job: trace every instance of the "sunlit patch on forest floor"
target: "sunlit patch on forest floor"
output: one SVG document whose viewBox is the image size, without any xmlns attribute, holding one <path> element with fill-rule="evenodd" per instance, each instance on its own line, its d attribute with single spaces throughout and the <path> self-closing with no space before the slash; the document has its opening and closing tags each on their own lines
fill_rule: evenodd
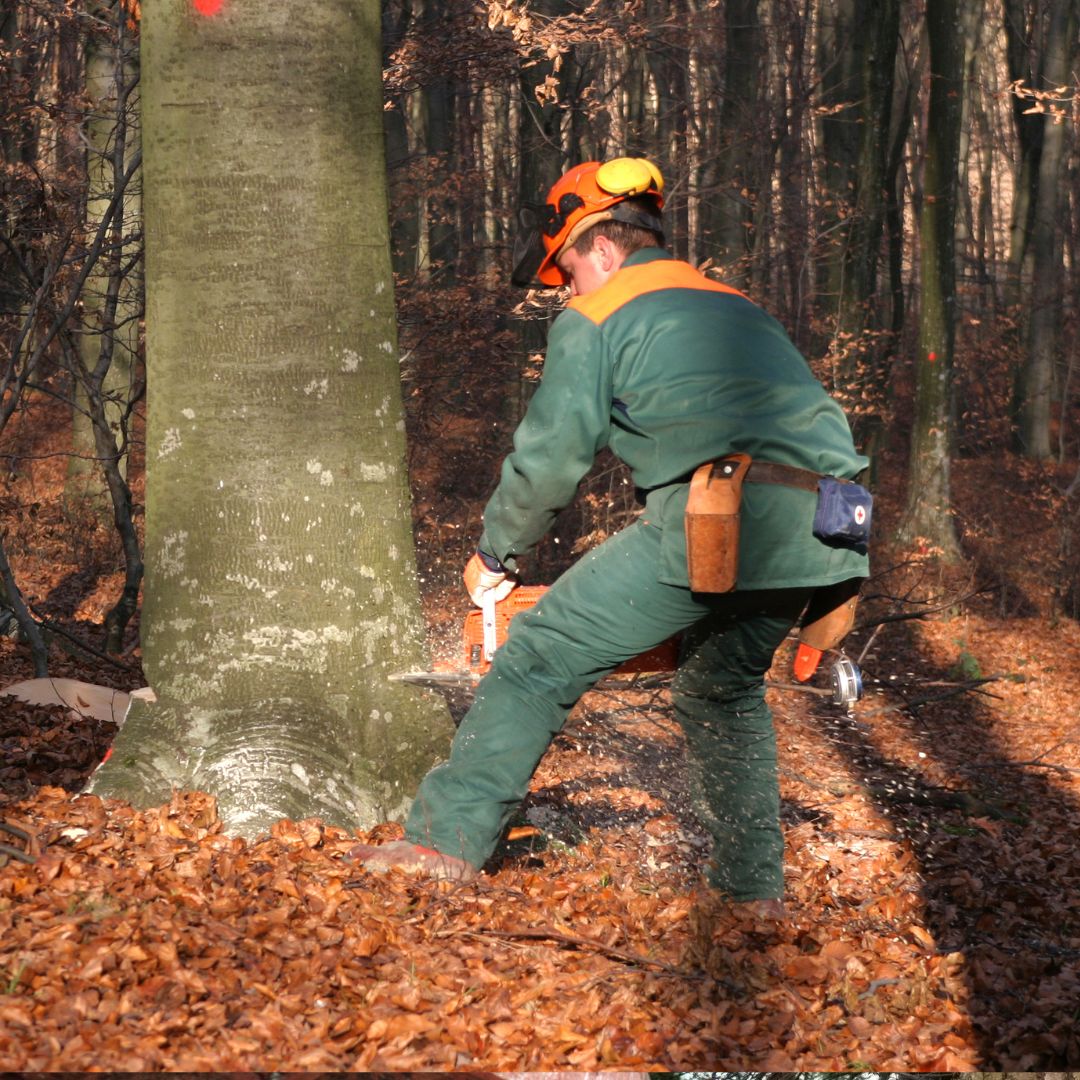
<svg viewBox="0 0 1080 1080">
<path fill-rule="evenodd" d="M 606 690 L 588 695 L 542 765 L 518 821 L 525 836 L 503 846 L 483 877 L 467 885 L 372 877 L 341 860 L 357 836 L 312 822 L 284 823 L 255 843 L 222 836 L 211 801 L 195 793 L 148 812 L 73 794 L 109 742 L 110 729 L 64 711 L 6 704 L 0 712 L 0 864 L 0 1070 L 593 1070 L 1045 1070 L 1077 1063 L 1080 981 L 1080 723 L 1075 704 L 1080 665 L 1080 626 L 1054 611 L 1053 503 L 1038 496 L 1048 477 L 1012 463 L 1008 485 L 995 484 L 1002 462 L 961 461 L 954 476 L 961 529 L 979 564 L 949 576 L 910 556 L 878 550 L 862 622 L 960 597 L 940 610 L 857 630 L 847 650 L 861 662 L 869 691 L 850 717 L 823 696 L 776 685 L 770 691 L 780 747 L 789 921 L 775 924 L 740 915 L 696 887 L 707 843 L 695 818 L 666 688 Z M 15 570 L 40 610 L 88 642 L 120 577 L 107 530 L 75 531 L 59 497 L 62 458 L 13 464 L 0 487 Z M 142 684 L 135 645 L 119 664 L 54 648 L 55 674 L 130 689 Z M 435 644 L 453 640 L 465 603 L 434 571 L 424 599 Z M 30 677 L 26 646 L 0 640 L 2 685 Z M 882 535 L 887 535 L 898 493 L 880 493 Z M 789 684 L 790 652 L 782 653 L 770 678 Z M 48 453 L 40 424 L 24 452 Z M 380 826 L 375 840 L 398 836 L 398 826 Z"/>
</svg>

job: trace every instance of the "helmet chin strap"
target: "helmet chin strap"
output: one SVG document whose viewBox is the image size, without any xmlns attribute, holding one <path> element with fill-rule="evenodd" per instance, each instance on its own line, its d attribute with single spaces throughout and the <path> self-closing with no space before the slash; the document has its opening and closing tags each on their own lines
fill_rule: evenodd
<svg viewBox="0 0 1080 1080">
<path fill-rule="evenodd" d="M 659 212 L 654 213 L 620 202 L 607 209 L 587 216 L 576 223 L 558 253 L 560 255 L 573 246 L 588 229 L 605 221 L 616 221 L 648 230 L 658 235 L 662 244 L 663 238 L 663 225 Z"/>
<path fill-rule="evenodd" d="M 649 231 L 659 234 L 662 242 L 663 232 L 663 226 L 661 217 L 659 212 L 646 211 L 622 202 L 611 208 L 611 216 L 613 220 L 640 227 Z"/>
</svg>

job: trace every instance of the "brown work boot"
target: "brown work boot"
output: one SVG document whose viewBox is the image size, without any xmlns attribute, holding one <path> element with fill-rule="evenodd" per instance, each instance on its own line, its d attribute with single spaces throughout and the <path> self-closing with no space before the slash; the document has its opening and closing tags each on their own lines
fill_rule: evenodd
<svg viewBox="0 0 1080 1080">
<path fill-rule="evenodd" d="M 760 921 L 785 921 L 788 917 L 788 912 L 782 900 L 777 898 L 768 898 L 737 902 L 731 902 L 731 909 L 737 913 L 741 913 Z"/>
<path fill-rule="evenodd" d="M 703 885 L 693 892 L 693 905 L 696 910 L 711 918 L 735 916 L 739 920 L 750 919 L 757 922 L 785 922 L 790 916 L 782 898 L 762 898 L 740 901 L 733 900 L 717 889 Z"/>
<path fill-rule="evenodd" d="M 358 863 L 362 868 L 374 873 L 383 873 L 396 869 L 411 875 L 440 879 L 468 881 L 476 877 L 479 872 L 464 860 L 450 856 L 405 840 L 398 840 L 380 845 L 357 844 L 344 857 L 346 861 Z"/>
</svg>

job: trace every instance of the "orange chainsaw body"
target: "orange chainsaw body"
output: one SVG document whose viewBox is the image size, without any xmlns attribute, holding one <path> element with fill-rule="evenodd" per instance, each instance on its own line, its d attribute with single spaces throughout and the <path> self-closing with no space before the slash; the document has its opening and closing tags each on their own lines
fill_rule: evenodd
<svg viewBox="0 0 1080 1080">
<path fill-rule="evenodd" d="M 652 673 L 674 671 L 678 662 L 679 640 L 673 637 L 650 650 L 628 660 L 613 673 L 619 675 Z M 505 599 L 495 606 L 495 631 L 497 648 L 505 641 L 510 623 L 514 617 L 534 606 L 549 586 L 519 586 Z M 489 670 L 490 662 L 484 657 L 484 628 L 482 611 L 476 610 L 466 614 L 463 630 L 464 659 L 469 670 L 474 676 L 481 676 Z"/>
</svg>

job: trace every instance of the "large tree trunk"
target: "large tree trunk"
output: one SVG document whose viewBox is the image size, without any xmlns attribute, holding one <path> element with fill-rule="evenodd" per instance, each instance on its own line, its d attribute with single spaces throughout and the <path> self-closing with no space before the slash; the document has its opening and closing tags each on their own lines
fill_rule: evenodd
<svg viewBox="0 0 1080 1080">
<path fill-rule="evenodd" d="M 452 725 L 442 701 L 387 680 L 390 673 L 422 664 L 422 630 L 414 565 L 387 232 L 379 59 L 379 9 L 374 0 L 333 0 L 316 6 L 233 0 L 205 18 L 187 4 L 147 4 L 143 31 L 148 397 L 146 585 L 142 627 L 144 668 L 159 702 L 134 708 L 92 787 L 146 806 L 167 799 L 172 788 L 197 788 L 215 795 L 227 829 L 252 836 L 280 818 L 315 816 L 337 824 L 366 826 L 404 811 L 421 774 L 448 745 Z"/>
<path fill-rule="evenodd" d="M 930 57 L 930 92 L 927 119 L 923 194 L 920 212 L 920 259 L 922 287 L 916 378 L 915 416 L 912 428 L 908 499 L 900 532 L 903 539 L 936 551 L 944 561 L 956 561 L 960 554 L 951 512 L 950 475 L 951 390 L 955 328 L 955 232 L 961 116 L 963 104 L 963 65 L 964 49 L 960 5 L 968 0 L 930 0 L 926 14 Z"/>
</svg>

